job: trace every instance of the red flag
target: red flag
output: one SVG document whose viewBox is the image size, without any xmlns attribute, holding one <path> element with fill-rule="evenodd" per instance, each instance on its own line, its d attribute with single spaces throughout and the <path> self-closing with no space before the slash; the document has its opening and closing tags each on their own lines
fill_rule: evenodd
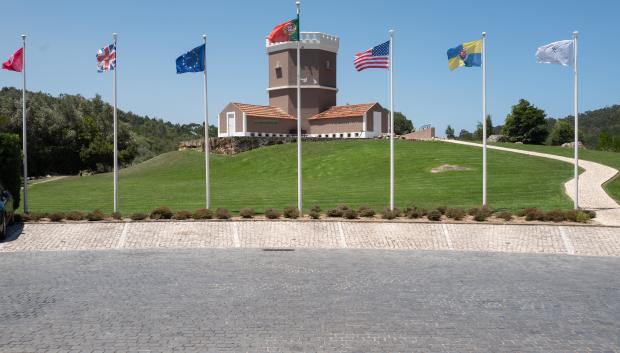
<svg viewBox="0 0 620 353">
<path fill-rule="evenodd" d="M 290 20 L 276 26 L 270 33 L 267 38 L 270 43 L 282 42 L 295 41 L 299 41 L 299 18 Z"/>
<path fill-rule="evenodd" d="M 22 72 L 23 68 L 23 48 L 20 48 L 5 62 L 1 65 L 4 70 L 16 71 L 17 72 Z"/>
</svg>

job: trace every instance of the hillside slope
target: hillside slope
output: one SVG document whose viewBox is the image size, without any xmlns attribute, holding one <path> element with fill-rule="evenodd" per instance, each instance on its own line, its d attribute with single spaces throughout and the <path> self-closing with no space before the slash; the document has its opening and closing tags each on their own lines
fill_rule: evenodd
<svg viewBox="0 0 620 353">
<path fill-rule="evenodd" d="M 356 206 L 367 204 L 379 210 L 389 203 L 389 146 L 387 141 L 352 141 L 312 142 L 303 144 L 304 207 L 308 208 L 317 203 L 325 209 L 344 203 Z M 478 148 L 433 142 L 396 141 L 395 172 L 396 206 L 404 207 L 413 203 L 422 207 L 434 207 L 442 205 L 465 207 L 480 206 L 481 154 Z M 296 204 L 296 145 L 275 145 L 232 156 L 212 155 L 212 198 L 214 207 L 225 207 L 235 212 L 244 207 L 255 207 L 259 212 L 268 207 L 282 207 Z M 122 170 L 119 177 L 120 208 L 123 213 L 152 210 L 155 206 L 165 205 L 175 209 L 196 209 L 204 206 L 204 154 L 193 151 L 166 153 L 141 164 Z M 515 209 L 524 207 L 569 208 L 571 203 L 563 192 L 563 183 L 571 178 L 572 167 L 561 162 L 489 150 L 489 202 L 492 207 Z M 84 177 L 73 177 L 33 186 L 30 193 L 32 210 L 38 211 L 103 209 L 107 212 L 111 211 L 112 197 L 112 179 L 110 173 Z M 445 164 L 458 165 L 472 170 L 431 173 L 431 169 Z"/>
</svg>

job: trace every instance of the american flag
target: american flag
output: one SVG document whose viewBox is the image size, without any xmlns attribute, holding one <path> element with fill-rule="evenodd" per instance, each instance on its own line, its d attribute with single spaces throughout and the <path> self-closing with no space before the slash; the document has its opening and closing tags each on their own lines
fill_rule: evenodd
<svg viewBox="0 0 620 353">
<path fill-rule="evenodd" d="M 98 72 L 103 72 L 115 69 L 116 63 L 116 49 L 115 44 L 110 44 L 110 45 L 99 50 L 98 51 L 96 56 L 97 58 L 97 64 Z"/>
<path fill-rule="evenodd" d="M 370 68 L 380 68 L 389 69 L 390 62 L 389 55 L 389 46 L 390 42 L 388 41 L 379 45 L 362 52 L 355 54 L 354 64 L 355 68 L 358 72 Z"/>
</svg>

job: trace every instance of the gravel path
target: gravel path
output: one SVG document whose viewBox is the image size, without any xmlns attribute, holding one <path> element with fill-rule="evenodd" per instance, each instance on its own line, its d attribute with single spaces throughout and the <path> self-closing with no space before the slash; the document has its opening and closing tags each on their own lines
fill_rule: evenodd
<svg viewBox="0 0 620 353">
<path fill-rule="evenodd" d="M 607 194 L 602 187 L 603 184 L 618 174 L 618 170 L 602 164 L 580 159 L 579 166 L 585 170 L 580 176 L 579 189 L 579 207 L 598 211 L 596 221 L 601 224 L 606 225 L 620 226 L 620 205 Z M 543 153 L 489 145 L 486 146 L 491 149 L 558 160 L 568 163 L 574 164 L 573 158 L 566 157 Z M 574 199 L 574 186 L 575 180 L 571 179 L 565 185 L 565 193 L 572 199 Z M 482 144 L 453 140 L 442 140 L 440 141 L 478 147 L 482 147 Z"/>
</svg>

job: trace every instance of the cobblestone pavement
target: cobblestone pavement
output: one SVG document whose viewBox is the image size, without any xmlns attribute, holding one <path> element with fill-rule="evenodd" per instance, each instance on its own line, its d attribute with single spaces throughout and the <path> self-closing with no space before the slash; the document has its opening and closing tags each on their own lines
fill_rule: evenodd
<svg viewBox="0 0 620 353">
<path fill-rule="evenodd" d="M 28 223 L 22 226 L 11 228 L 8 241 L 0 244 L 0 252 L 86 250 L 127 249 L 211 248 L 343 248 L 366 249 L 479 251 L 498 252 L 539 253 L 596 256 L 620 256 L 620 227 L 552 225 L 486 224 L 449 224 L 435 223 L 344 221 L 288 221 L 246 220 L 242 221 L 189 221 L 87 223 L 67 223 L 63 224 L 45 223 Z"/>
<path fill-rule="evenodd" d="M 328 250 L 262 251 L 258 249 L 171 249 L 165 250 L 131 250 L 0 253 L 0 352 L 289 352 L 299 351 L 334 352 L 401 352 L 405 351 L 462 352 L 502 351 L 507 352 L 620 352 L 620 258 L 462 252 L 361 250 Z"/>
<path fill-rule="evenodd" d="M 605 192 L 601 186 L 619 173 L 617 169 L 598 163 L 580 159 L 579 164 L 585 171 L 579 175 L 579 206 L 584 208 L 596 210 L 597 214 L 596 221 L 603 225 L 620 226 L 620 205 Z M 497 146 L 489 145 L 487 147 L 491 149 L 534 156 L 558 160 L 568 163 L 574 164 L 574 159 L 572 158 L 538 152 L 515 149 Z M 570 198 L 574 200 L 575 180 L 574 178 L 565 183 L 565 192 Z M 477 147 L 482 147 L 480 143 L 476 143 L 454 140 L 439 140 L 441 141 Z"/>
</svg>

